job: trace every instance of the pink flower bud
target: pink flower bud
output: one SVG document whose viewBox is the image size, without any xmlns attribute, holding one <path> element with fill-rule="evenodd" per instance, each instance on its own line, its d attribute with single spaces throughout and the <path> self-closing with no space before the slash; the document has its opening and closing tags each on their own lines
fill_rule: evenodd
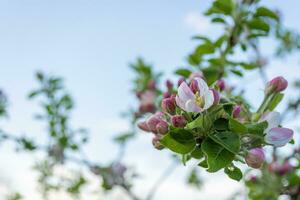
<svg viewBox="0 0 300 200">
<path fill-rule="evenodd" d="M 154 135 L 156 136 L 152 139 L 152 143 L 155 148 L 159 150 L 163 149 L 164 147 L 160 142 L 160 137 L 158 135 Z"/>
<path fill-rule="evenodd" d="M 178 80 L 177 84 L 178 88 L 181 84 L 181 83 L 185 81 L 186 80 L 182 77 Z"/>
<path fill-rule="evenodd" d="M 200 71 L 196 72 L 192 72 L 189 77 L 190 80 L 193 80 L 195 78 L 202 78 L 203 80 L 204 76 L 203 73 Z"/>
<path fill-rule="evenodd" d="M 253 167 L 251 168 L 256 168 L 256 169 L 261 167 L 265 160 L 265 157 L 263 149 L 259 148 L 254 148 L 249 151 L 247 156 L 246 156 L 245 160 L 248 166 Z"/>
<path fill-rule="evenodd" d="M 286 128 L 279 128 L 275 127 L 275 128 L 270 129 L 267 133 L 264 139 L 267 143 L 272 145 L 276 147 L 281 147 L 288 143 L 293 137 L 293 130 Z"/>
<path fill-rule="evenodd" d="M 135 93 L 137 98 L 140 99 L 141 99 L 142 95 L 142 91 L 136 91 L 136 93 Z"/>
<path fill-rule="evenodd" d="M 217 81 L 216 86 L 220 89 L 218 90 L 223 91 L 225 88 L 225 81 L 222 79 L 221 79 Z"/>
<path fill-rule="evenodd" d="M 169 80 L 166 81 L 166 86 L 169 92 L 170 90 L 170 93 L 173 89 L 173 83 Z"/>
<path fill-rule="evenodd" d="M 219 93 L 214 89 L 209 89 L 213 92 L 214 100 L 213 105 L 217 105 L 219 103 L 220 99 Z"/>
<path fill-rule="evenodd" d="M 237 106 L 234 106 L 232 114 L 233 116 L 233 118 L 238 118 L 240 115 L 241 110 L 241 106 L 239 105 L 235 105 Z"/>
<path fill-rule="evenodd" d="M 184 116 L 180 115 L 174 115 L 176 116 L 172 116 L 171 121 L 172 121 L 172 125 L 175 127 L 181 128 L 185 127 L 185 126 L 187 123 L 187 121 Z"/>
<path fill-rule="evenodd" d="M 197 81 L 193 79 L 190 84 L 189 86 L 193 93 L 196 94 L 194 93 L 199 92 L 198 82 Z"/>
<path fill-rule="evenodd" d="M 156 82 L 154 80 L 150 80 L 148 83 L 148 89 L 153 90 L 157 89 L 156 88 Z"/>
<path fill-rule="evenodd" d="M 253 175 L 250 176 L 250 181 L 254 183 L 257 182 L 258 179 L 257 176 Z"/>
<path fill-rule="evenodd" d="M 167 91 L 168 92 L 164 92 L 163 95 L 164 100 L 165 98 L 169 98 L 171 95 L 171 93 Z"/>
<path fill-rule="evenodd" d="M 146 122 L 139 122 L 138 125 L 138 127 L 142 130 L 147 132 L 151 132 L 151 131 Z"/>
<path fill-rule="evenodd" d="M 161 106 L 163 111 L 167 113 L 172 114 L 172 115 L 175 114 L 176 110 L 176 101 L 174 97 L 168 97 L 170 98 L 166 98 L 162 100 L 162 102 Z"/>
<path fill-rule="evenodd" d="M 153 133 L 157 133 L 157 131 L 156 127 L 158 123 L 162 121 L 162 119 L 163 113 L 159 112 L 156 113 L 150 117 L 149 118 L 146 122 L 148 127 Z"/>
<path fill-rule="evenodd" d="M 272 79 L 272 80 L 267 83 L 267 86 L 265 92 L 267 94 L 269 94 L 273 92 L 279 92 L 283 91 L 287 88 L 288 84 L 287 80 L 282 77 L 283 76 L 279 76 Z"/>
<path fill-rule="evenodd" d="M 169 126 L 167 122 L 162 120 L 162 121 L 159 122 L 156 126 L 157 132 L 162 135 L 166 135 L 164 134 L 168 133 L 169 129 Z"/>
<path fill-rule="evenodd" d="M 291 164 L 290 165 L 289 161 L 285 161 L 283 164 L 283 165 L 280 166 L 278 170 L 278 174 L 282 176 L 286 174 L 292 170 L 293 168 Z"/>
<path fill-rule="evenodd" d="M 151 113 L 154 113 L 156 110 L 156 106 L 152 103 L 148 103 L 150 104 L 146 104 L 140 105 L 139 110 L 141 113 L 149 113 L 147 112 Z"/>
</svg>

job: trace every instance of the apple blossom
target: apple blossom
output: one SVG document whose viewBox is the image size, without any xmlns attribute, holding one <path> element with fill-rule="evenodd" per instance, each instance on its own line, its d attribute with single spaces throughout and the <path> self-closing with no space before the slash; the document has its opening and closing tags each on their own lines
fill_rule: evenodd
<svg viewBox="0 0 300 200">
<path fill-rule="evenodd" d="M 208 109 L 209 108 L 214 104 L 214 95 L 213 91 L 210 90 L 207 84 L 203 79 L 199 78 L 198 78 L 193 79 L 197 82 L 198 88 L 198 90 L 195 95 L 193 92 L 188 86 L 185 82 L 182 82 L 178 89 L 178 93 L 176 97 L 176 102 L 179 107 L 184 110 L 188 112 L 196 112 L 198 113 Z"/>
<path fill-rule="evenodd" d="M 253 148 L 255 149 L 251 149 L 248 153 L 245 159 L 246 162 L 248 166 L 252 167 L 253 168 L 260 168 L 264 162 L 265 161 L 265 157 L 264 152 L 262 148 Z"/>
</svg>

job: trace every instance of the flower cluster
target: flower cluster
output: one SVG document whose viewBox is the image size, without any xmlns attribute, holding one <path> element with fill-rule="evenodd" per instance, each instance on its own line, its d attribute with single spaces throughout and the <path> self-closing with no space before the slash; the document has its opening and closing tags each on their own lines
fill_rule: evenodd
<svg viewBox="0 0 300 200">
<path fill-rule="evenodd" d="M 153 143 L 155 148 L 160 149 L 167 148 L 174 152 L 182 155 L 185 162 L 191 158 L 201 159 L 200 166 L 206 168 L 210 172 L 214 172 L 223 168 L 230 178 L 240 179 L 239 173 L 239 169 L 233 165 L 233 161 L 241 161 L 241 157 L 245 157 L 245 162 L 251 167 L 256 168 L 260 168 L 266 159 L 262 148 L 266 145 L 271 145 L 275 147 L 281 147 L 288 143 L 293 138 L 293 130 L 280 126 L 280 114 L 273 109 L 279 104 L 278 97 L 287 86 L 286 80 L 281 77 L 275 78 L 269 82 L 266 87 L 265 98 L 259 109 L 254 113 L 246 106 L 242 102 L 238 102 L 222 93 L 225 88 L 225 84 L 224 80 L 218 80 L 209 87 L 202 73 L 192 73 L 187 80 L 180 79 L 177 90 L 173 90 L 173 84 L 167 82 L 168 91 L 163 94 L 163 98 L 161 102 L 161 111 L 157 112 L 144 121 L 138 123 L 138 127 L 143 130 L 154 134 Z"/>
</svg>

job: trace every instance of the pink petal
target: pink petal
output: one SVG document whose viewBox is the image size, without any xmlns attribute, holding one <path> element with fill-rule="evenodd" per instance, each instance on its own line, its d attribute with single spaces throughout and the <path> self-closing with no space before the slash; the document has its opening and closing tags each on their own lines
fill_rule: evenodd
<svg viewBox="0 0 300 200">
<path fill-rule="evenodd" d="M 213 91 L 209 90 L 205 92 L 203 96 L 204 97 L 204 101 L 205 103 L 203 109 L 205 110 L 209 108 L 213 105 L 214 101 L 214 96 Z"/>
<path fill-rule="evenodd" d="M 206 82 L 201 78 L 195 78 L 195 80 L 196 80 L 198 84 L 199 92 L 200 96 L 203 96 L 209 89 L 209 88 Z"/>
<path fill-rule="evenodd" d="M 273 128 L 266 134 L 265 139 L 265 141 L 270 144 L 276 147 L 280 147 L 283 146 L 289 142 L 293 137 L 293 130 L 286 128 Z"/>
<path fill-rule="evenodd" d="M 187 84 L 184 82 L 182 82 L 178 89 L 178 97 L 184 102 L 185 102 L 191 99 L 194 99 L 194 94 Z"/>
</svg>

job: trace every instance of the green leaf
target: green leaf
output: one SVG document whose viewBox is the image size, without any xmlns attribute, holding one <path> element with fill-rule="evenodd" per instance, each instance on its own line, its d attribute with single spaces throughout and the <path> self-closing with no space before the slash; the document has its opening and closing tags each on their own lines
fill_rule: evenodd
<svg viewBox="0 0 300 200">
<path fill-rule="evenodd" d="M 233 161 L 235 154 L 234 154 L 227 150 L 222 146 L 215 142 L 211 139 L 210 138 L 206 138 L 202 144 L 201 146 L 202 150 L 206 156 L 207 160 L 208 167 L 207 171 L 210 172 L 214 172 L 218 171 L 223 168 L 227 166 Z"/>
<path fill-rule="evenodd" d="M 231 167 L 226 167 L 224 170 L 224 171 L 230 178 L 234 180 L 239 181 L 242 179 L 243 175 L 240 169 L 235 166 L 229 166 Z"/>
<path fill-rule="evenodd" d="M 217 17 L 215 19 L 214 17 L 211 21 L 214 23 L 221 23 L 226 24 L 226 22 L 223 18 Z"/>
<path fill-rule="evenodd" d="M 267 17 L 277 20 L 279 20 L 279 18 L 277 14 L 273 11 L 265 7 L 259 7 L 256 11 L 255 16 L 260 17 Z"/>
<path fill-rule="evenodd" d="M 263 122 L 257 123 L 253 123 L 245 124 L 245 125 L 247 128 L 247 132 L 251 134 L 262 136 L 263 136 L 265 128 L 266 129 L 268 125 L 269 124 L 265 121 Z"/>
<path fill-rule="evenodd" d="M 178 75 L 182 76 L 186 78 L 188 78 L 192 72 L 191 71 L 187 69 L 182 68 L 177 70 L 174 72 Z"/>
<path fill-rule="evenodd" d="M 202 131 L 200 132 L 206 132 L 210 130 L 212 126 L 212 122 L 209 116 L 210 115 L 202 114 L 200 115 L 193 121 L 187 124 L 187 128 L 190 129 L 198 128 Z"/>
<path fill-rule="evenodd" d="M 243 73 L 241 71 L 234 69 L 229 70 L 236 75 L 242 77 L 243 77 Z"/>
<path fill-rule="evenodd" d="M 224 132 L 217 132 L 214 134 L 209 135 L 209 136 L 213 141 L 217 143 L 223 147 L 227 150 L 235 154 L 236 154 L 239 152 L 240 148 L 240 138 L 238 134 L 231 132 L 228 131 Z"/>
<path fill-rule="evenodd" d="M 185 140 L 181 139 L 183 138 L 182 134 L 180 137 L 177 134 L 176 138 L 182 141 L 177 141 L 176 139 L 171 136 L 170 131 L 168 134 L 163 137 L 159 142 L 167 148 L 174 152 L 181 154 L 186 154 L 190 152 L 195 148 L 196 144 L 196 142 L 195 141 L 190 139 Z M 186 136 L 187 138 L 191 136 Z M 172 135 L 176 135 L 175 133 Z M 178 138 L 182 138 L 180 139 Z"/>
<path fill-rule="evenodd" d="M 234 132 L 237 133 L 241 133 L 243 134 L 248 132 L 246 131 L 248 131 L 246 126 L 243 125 L 243 124 L 236 120 L 232 118 L 230 118 L 229 121 L 229 129 Z"/>
<path fill-rule="evenodd" d="M 209 86 L 215 82 L 217 80 L 218 80 L 220 72 L 218 69 L 219 68 L 209 67 L 202 70 L 202 71 L 207 81 L 207 83 Z"/>
<path fill-rule="evenodd" d="M 199 163 L 198 166 L 200 166 L 204 168 L 208 168 L 207 159 L 205 159 Z"/>
<path fill-rule="evenodd" d="M 283 99 L 284 95 L 283 93 L 277 93 L 272 99 L 269 104 L 267 108 L 268 110 L 273 111 L 281 101 Z"/>
<path fill-rule="evenodd" d="M 199 45 L 196 49 L 196 51 L 195 51 L 197 55 L 201 56 L 205 54 L 210 54 L 214 53 L 215 49 L 214 45 L 211 43 L 205 43 L 201 45 Z"/>
<path fill-rule="evenodd" d="M 199 159 L 203 157 L 203 153 L 201 149 L 201 146 L 196 146 L 196 147 L 191 153 L 191 157 L 196 158 L 194 159 Z"/>
<path fill-rule="evenodd" d="M 257 68 L 257 65 L 253 63 L 240 63 L 240 66 L 247 70 L 251 70 Z"/>
<path fill-rule="evenodd" d="M 256 18 L 252 19 L 252 20 L 248 22 L 248 26 L 252 29 L 260 30 L 262 31 L 269 32 L 270 26 L 269 28 L 269 24 L 268 24 L 264 21 L 263 20 L 258 18 Z"/>
<path fill-rule="evenodd" d="M 214 129 L 220 131 L 224 131 L 229 129 L 228 123 L 228 119 L 222 118 L 218 118 L 220 119 L 215 120 L 213 124 L 214 124 Z"/>
<path fill-rule="evenodd" d="M 187 130 L 179 128 L 175 128 L 169 131 L 170 136 L 176 140 L 177 141 L 183 143 L 187 143 L 194 142 L 194 138 L 193 133 Z"/>
<path fill-rule="evenodd" d="M 226 15 L 230 15 L 233 9 L 233 4 L 232 0 L 216 0 L 213 4 L 213 6 L 224 14 Z"/>
</svg>

